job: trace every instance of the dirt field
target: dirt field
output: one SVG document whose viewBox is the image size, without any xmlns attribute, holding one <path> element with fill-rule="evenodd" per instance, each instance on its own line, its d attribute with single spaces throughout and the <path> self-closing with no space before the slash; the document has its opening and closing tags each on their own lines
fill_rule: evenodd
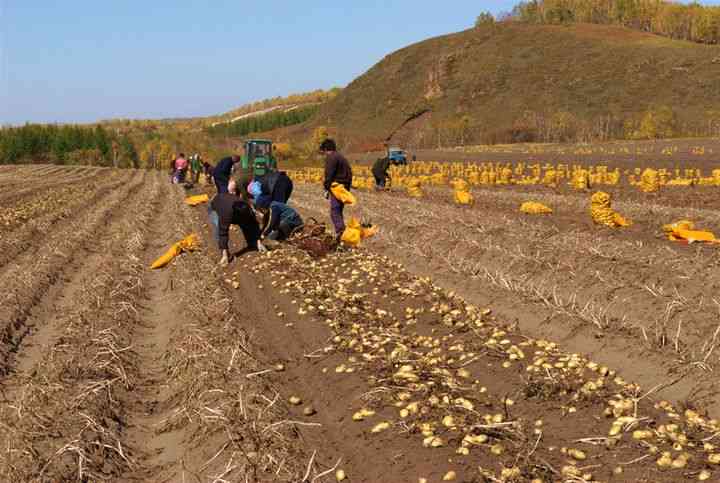
<svg viewBox="0 0 720 483">
<path fill-rule="evenodd" d="M 586 194 L 519 188 L 475 190 L 476 206 L 468 208 L 453 206 L 450 193 L 439 190 L 418 201 L 399 193 L 359 193 L 358 214 L 378 224 L 381 232 L 358 250 L 334 252 L 320 259 L 289 245 L 268 254 L 249 253 L 222 269 L 206 223 L 206 206 L 191 208 L 182 203 L 187 193 L 156 172 L 24 166 L 0 169 L 4 189 L 0 215 L 0 331 L 0 481 L 92 481 L 215 482 L 296 481 L 405 482 L 640 481 L 644 482 L 717 481 L 718 381 L 715 372 L 720 322 L 720 252 L 706 247 L 672 245 L 657 232 L 660 224 L 687 216 L 716 231 L 720 225 L 717 196 L 711 188 L 642 197 L 618 187 L 615 206 L 635 222 L 626 232 L 597 228 L 588 220 Z M 146 267 L 170 245 L 193 231 L 201 235 L 202 246 L 157 272 Z M 326 220 L 326 203 L 318 186 L 297 186 L 293 200 L 303 216 Z M 528 195 L 556 207 L 553 217 L 526 217 L 516 207 Z M 234 231 L 233 250 L 244 247 Z"/>
<path fill-rule="evenodd" d="M 658 168 L 671 168 L 688 165 L 695 167 L 716 167 L 720 151 L 720 138 L 691 138 L 683 139 L 644 141 L 619 141 L 589 144 L 519 144 L 484 146 L 469 146 L 464 148 L 425 150 L 408 150 L 410 156 L 414 155 L 420 161 L 513 162 L 523 162 L 595 164 L 606 164 L 611 167 L 639 167 L 652 166 Z M 380 152 L 351 154 L 350 159 L 368 163 L 384 154 Z"/>
</svg>

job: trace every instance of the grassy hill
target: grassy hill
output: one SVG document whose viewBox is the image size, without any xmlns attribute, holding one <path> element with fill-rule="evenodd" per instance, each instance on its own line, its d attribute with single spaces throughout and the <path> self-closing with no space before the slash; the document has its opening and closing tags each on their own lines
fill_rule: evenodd
<svg viewBox="0 0 720 483">
<path fill-rule="evenodd" d="M 720 47 L 674 40 L 621 27 L 583 24 L 564 26 L 538 25 L 509 22 L 485 26 L 420 42 L 390 54 L 321 107 L 320 111 L 309 127 L 324 125 L 336 128 L 339 136 L 350 149 L 369 149 L 386 140 L 412 147 L 430 147 L 489 142 L 595 140 L 629 137 L 658 137 L 670 135 L 707 135 L 720 124 Z"/>
</svg>

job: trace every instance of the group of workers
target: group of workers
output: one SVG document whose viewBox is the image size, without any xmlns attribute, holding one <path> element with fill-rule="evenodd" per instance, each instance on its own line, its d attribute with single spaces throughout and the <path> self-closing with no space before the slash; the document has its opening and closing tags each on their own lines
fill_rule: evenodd
<svg viewBox="0 0 720 483">
<path fill-rule="evenodd" d="M 227 265 L 232 257 L 229 248 L 229 233 L 231 225 L 237 225 L 242 232 L 247 246 L 241 253 L 248 251 L 265 251 L 280 242 L 289 238 L 292 233 L 303 227 L 304 223 L 299 213 L 288 204 L 293 190 L 293 183 L 285 171 L 273 170 L 261 176 L 238 176 L 236 168 L 241 156 L 233 155 L 220 160 L 210 172 L 217 190 L 216 196 L 211 200 L 208 211 L 214 237 L 221 253 L 221 265 Z M 339 183 L 350 191 L 352 183 L 352 170 L 346 158 L 338 152 L 335 142 L 331 139 L 327 139 L 319 146 L 319 152 L 325 156 L 325 198 L 329 200 L 331 219 L 338 241 L 345 230 L 344 213 L 344 203 L 333 195 L 331 189 L 333 183 Z"/>
</svg>

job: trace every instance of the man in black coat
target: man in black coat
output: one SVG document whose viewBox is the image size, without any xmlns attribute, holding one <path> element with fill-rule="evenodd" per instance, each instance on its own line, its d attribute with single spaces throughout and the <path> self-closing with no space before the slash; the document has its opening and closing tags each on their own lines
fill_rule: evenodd
<svg viewBox="0 0 720 483">
<path fill-rule="evenodd" d="M 320 146 L 319 152 L 325 156 L 325 171 L 324 182 L 325 196 L 330 202 L 330 216 L 338 238 L 343 234 L 345 227 L 343 212 L 344 208 L 344 203 L 335 197 L 331 192 L 331 187 L 333 183 L 338 183 L 342 185 L 349 191 L 352 185 L 352 170 L 349 163 L 345 157 L 337 151 L 336 143 L 331 139 L 326 139 Z"/>
</svg>

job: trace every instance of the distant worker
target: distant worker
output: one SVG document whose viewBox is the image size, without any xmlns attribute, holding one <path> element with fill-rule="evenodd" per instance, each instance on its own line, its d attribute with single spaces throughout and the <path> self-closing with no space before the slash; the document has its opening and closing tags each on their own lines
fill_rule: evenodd
<svg viewBox="0 0 720 483">
<path fill-rule="evenodd" d="M 228 157 L 221 159 L 213 171 L 213 178 L 219 194 L 228 192 L 228 184 L 232 175 L 233 167 L 240 159 L 236 154 Z"/>
<path fill-rule="evenodd" d="M 325 155 L 325 169 L 324 182 L 325 196 L 330 202 L 330 216 L 338 239 L 341 237 L 345 229 L 344 214 L 343 216 L 344 204 L 332 194 L 331 187 L 333 183 L 338 183 L 342 185 L 349 191 L 352 184 L 352 171 L 350 165 L 344 156 L 337 151 L 336 143 L 331 139 L 326 139 L 320 146 L 320 153 Z"/>
<path fill-rule="evenodd" d="M 387 181 L 390 177 L 389 173 L 390 161 L 389 157 L 385 156 L 376 160 L 372 167 L 372 173 L 375 179 L 376 189 L 380 190 L 385 189 Z"/>
<path fill-rule="evenodd" d="M 188 166 L 188 162 L 185 157 L 184 153 L 180 153 L 177 159 L 175 160 L 174 165 L 175 170 L 174 174 L 173 183 L 184 183 Z"/>
<path fill-rule="evenodd" d="M 234 180 L 229 180 L 225 193 L 218 193 L 211 202 L 209 211 L 210 219 L 213 229 L 213 235 L 218 243 L 218 247 L 221 252 L 221 265 L 226 265 L 230 262 L 229 245 L 229 229 L 231 225 L 239 226 L 244 236 L 246 243 L 246 251 L 266 250 L 260 241 L 261 231 L 258 222 L 250 206 L 238 196 L 238 186 Z"/>
<path fill-rule="evenodd" d="M 263 229 L 261 237 L 265 240 L 270 240 L 271 242 L 285 240 L 297 229 L 303 226 L 303 220 L 295 209 L 285 203 L 276 201 L 272 201 L 269 195 L 263 194 L 256 199 L 256 205 L 265 216 Z"/>
<path fill-rule="evenodd" d="M 192 180 L 193 184 L 198 184 L 199 182 L 201 172 L 203 168 L 202 161 L 200 155 L 197 153 L 191 157 L 190 162 L 190 168 L 192 175 Z"/>
</svg>

